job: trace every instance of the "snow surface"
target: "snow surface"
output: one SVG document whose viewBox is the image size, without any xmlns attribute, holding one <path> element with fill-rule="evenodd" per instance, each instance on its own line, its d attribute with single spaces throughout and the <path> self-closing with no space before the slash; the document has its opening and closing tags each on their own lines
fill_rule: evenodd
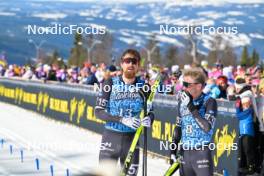
<svg viewBox="0 0 264 176">
<path fill-rule="evenodd" d="M 232 16 L 240 16 L 247 15 L 245 13 L 238 11 L 229 11 L 228 10 L 227 15 Z"/>
<path fill-rule="evenodd" d="M 54 20 L 58 19 L 65 18 L 67 15 L 63 13 L 36 13 L 38 14 L 33 14 L 32 17 L 36 17 L 44 19 L 54 19 Z"/>
<path fill-rule="evenodd" d="M 16 14 L 17 13 L 7 12 L 0 12 L 0 16 L 15 16 Z"/>
<path fill-rule="evenodd" d="M 249 36 L 253 38 L 260 39 L 264 39 L 264 36 L 260 34 L 256 33 L 250 33 Z"/>
<path fill-rule="evenodd" d="M 215 21 L 217 19 L 226 17 L 226 14 L 225 13 L 221 13 L 216 11 L 204 11 L 202 12 L 198 12 L 197 14 L 198 16 L 202 16 L 214 19 Z"/>
<path fill-rule="evenodd" d="M 228 19 L 223 21 L 223 23 L 224 23 L 231 26 L 234 25 L 232 26 L 238 25 L 242 25 L 245 23 L 243 21 L 235 19 L 236 18 L 228 18 Z"/>
<path fill-rule="evenodd" d="M 259 3 L 263 3 L 264 1 L 262 0 L 250 0 L 252 1 L 244 0 L 238 0 L 240 1 L 234 0 L 206 0 L 208 1 L 200 0 L 164 0 L 164 2 L 165 2 L 172 6 L 173 5 L 177 6 L 194 5 L 201 5 L 199 6 L 208 5 L 223 5 L 227 3 L 247 4 Z M 103 1 L 103 3 L 145 3 L 156 2 L 160 2 L 160 0 L 108 0 L 107 2 Z M 94 2 L 97 0 L 57 0 L 55 1 L 62 2 L 77 2 L 75 3 L 82 2 Z M 52 1 L 50 0 L 33 0 L 36 1 L 44 2 L 47 1 Z"/>
<path fill-rule="evenodd" d="M 69 124 L 58 122 L 38 114 L 18 107 L 0 102 L 0 140 L 3 139 L 5 140 L 3 147 L 0 142 L 0 176 L 23 176 L 50 176 L 50 165 L 53 165 L 54 169 L 54 175 L 58 176 L 60 175 L 65 176 L 67 167 L 70 171 L 70 175 L 74 175 L 89 172 L 98 166 L 98 158 L 101 135 L 74 126 Z M 153 176 L 161 176 L 169 166 L 164 159 L 158 158 L 154 158 L 149 155 L 148 160 L 148 175 Z M 40 170 L 37 170 L 35 161 L 37 157 L 40 162 Z M 20 157 L 20 150 L 23 150 L 24 156 L 24 160 L 22 164 Z M 10 145 L 13 145 L 13 154 L 10 154 Z M 138 175 L 141 175 L 142 168 L 140 168 Z"/>
</svg>

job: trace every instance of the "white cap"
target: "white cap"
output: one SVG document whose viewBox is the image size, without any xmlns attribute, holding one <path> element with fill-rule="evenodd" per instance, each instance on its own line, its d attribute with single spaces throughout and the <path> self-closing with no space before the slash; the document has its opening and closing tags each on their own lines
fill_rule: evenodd
<svg viewBox="0 0 264 176">
<path fill-rule="evenodd" d="M 232 72 L 232 68 L 230 67 L 224 67 L 223 70 L 223 75 L 227 77 L 229 79 L 233 77 Z"/>
<path fill-rule="evenodd" d="M 208 61 L 204 60 L 201 61 L 201 66 L 206 67 L 208 66 Z"/>
<path fill-rule="evenodd" d="M 241 99 L 241 103 L 246 103 L 250 102 L 250 97 L 244 97 Z"/>
<path fill-rule="evenodd" d="M 51 69 L 52 68 L 48 65 L 46 63 L 43 67 L 44 71 L 50 71 Z"/>
<path fill-rule="evenodd" d="M 184 65 L 184 69 L 191 69 L 191 67 L 188 63 L 187 65 Z"/>
<path fill-rule="evenodd" d="M 235 88 L 240 89 L 244 88 L 247 84 L 245 83 L 239 84 L 235 83 Z"/>
<path fill-rule="evenodd" d="M 177 65 L 173 65 L 171 68 L 171 72 L 174 73 L 175 73 L 179 70 L 179 66 Z"/>
</svg>

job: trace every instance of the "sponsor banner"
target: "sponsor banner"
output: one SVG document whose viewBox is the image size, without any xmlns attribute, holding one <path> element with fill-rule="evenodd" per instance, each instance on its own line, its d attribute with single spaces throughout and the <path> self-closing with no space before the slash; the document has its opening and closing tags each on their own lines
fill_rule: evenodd
<svg viewBox="0 0 264 176">
<path fill-rule="evenodd" d="M 9 103 L 44 115 L 50 118 L 76 125 L 98 133 L 103 133 L 104 122 L 96 117 L 94 114 L 94 109 L 96 98 L 96 93 L 91 89 L 77 85 L 76 86 L 65 86 L 62 84 L 53 84 L 37 82 L 4 79 L 0 79 L 0 101 Z M 234 103 L 226 101 L 217 101 L 218 107 L 218 112 L 214 134 L 212 141 L 217 147 L 212 148 L 212 156 L 215 169 L 215 172 L 222 174 L 224 169 L 228 170 L 229 175 L 236 175 L 237 171 L 237 150 L 236 146 L 238 142 L 238 121 L 235 115 Z M 151 130 L 148 130 L 148 150 L 161 156 L 169 157 L 170 142 L 172 138 L 173 131 L 175 127 L 176 114 L 177 110 L 177 102 L 173 101 L 177 99 L 175 98 L 162 95 L 156 97 L 153 105 L 155 116 L 156 117 Z M 263 103 L 263 99 L 257 101 Z M 259 111 L 263 113 L 263 109 Z M 264 106 L 257 106 L 263 108 Z"/>
</svg>

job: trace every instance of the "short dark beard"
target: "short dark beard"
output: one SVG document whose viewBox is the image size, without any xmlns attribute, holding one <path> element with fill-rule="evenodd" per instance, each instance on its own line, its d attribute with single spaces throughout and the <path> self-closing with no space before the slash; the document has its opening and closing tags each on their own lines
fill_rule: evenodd
<svg viewBox="0 0 264 176">
<path fill-rule="evenodd" d="M 124 73 L 123 71 L 124 75 L 127 79 L 131 79 L 135 77 L 136 76 L 136 72 L 134 71 L 135 72 L 124 71 Z"/>
</svg>

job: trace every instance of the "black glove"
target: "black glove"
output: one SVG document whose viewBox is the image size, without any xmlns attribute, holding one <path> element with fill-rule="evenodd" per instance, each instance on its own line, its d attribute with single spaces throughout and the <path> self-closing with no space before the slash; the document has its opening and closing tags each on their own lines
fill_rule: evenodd
<svg viewBox="0 0 264 176">
<path fill-rule="evenodd" d="M 182 162 L 183 158 L 183 153 L 181 152 L 184 152 L 180 149 L 177 149 L 176 153 L 172 152 L 170 155 L 170 165 L 172 165 L 176 162 Z"/>
<path fill-rule="evenodd" d="M 173 163 L 177 162 L 177 158 L 175 154 L 171 154 L 170 157 L 170 165 L 173 165 Z"/>
<path fill-rule="evenodd" d="M 195 107 L 193 103 L 193 99 L 192 95 L 188 92 L 186 91 L 182 91 L 180 96 L 181 102 L 183 105 L 187 106 L 187 107 L 190 111 L 191 112 L 195 110 Z"/>
</svg>

